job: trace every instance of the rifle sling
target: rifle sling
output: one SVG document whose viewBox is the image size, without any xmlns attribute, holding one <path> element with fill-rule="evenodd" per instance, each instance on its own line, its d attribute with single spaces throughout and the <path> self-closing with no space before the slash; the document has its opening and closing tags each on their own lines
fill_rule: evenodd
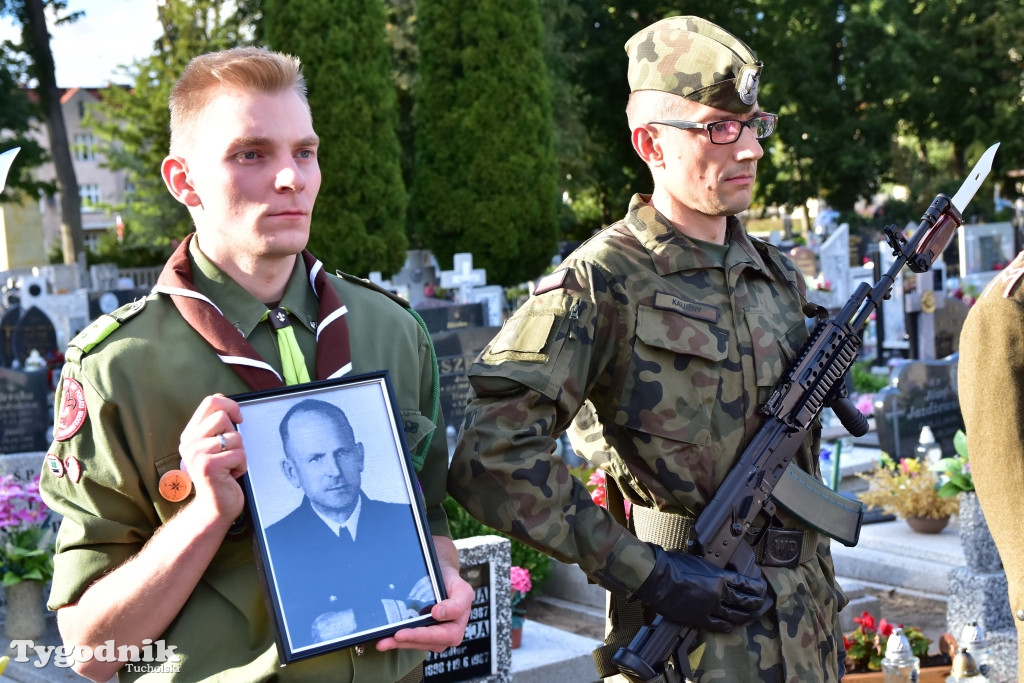
<svg viewBox="0 0 1024 683">
<path fill-rule="evenodd" d="M 847 498 L 832 490 L 814 476 L 791 464 L 772 490 L 771 497 L 778 505 L 810 527 L 850 547 L 855 546 L 858 542 L 863 516 L 863 504 L 858 501 Z"/>
</svg>

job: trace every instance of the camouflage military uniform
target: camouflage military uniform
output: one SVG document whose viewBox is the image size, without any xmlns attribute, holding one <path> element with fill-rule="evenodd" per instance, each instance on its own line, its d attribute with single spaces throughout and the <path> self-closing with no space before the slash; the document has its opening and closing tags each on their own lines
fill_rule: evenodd
<svg viewBox="0 0 1024 683">
<path fill-rule="evenodd" d="M 726 245 L 704 243 L 683 236 L 640 195 L 635 195 L 626 218 L 589 240 L 538 285 L 532 298 L 507 323 L 468 372 L 475 394 L 468 406 L 462 436 L 449 473 L 449 490 L 473 515 L 566 563 L 577 563 L 595 582 L 622 596 L 638 588 L 654 567 L 653 551 L 592 502 L 588 491 L 553 453 L 555 440 L 583 406 L 600 425 L 601 455 L 575 445 L 597 461 L 633 503 L 693 517 L 700 513 L 762 420 L 756 411 L 808 335 L 801 305 L 802 276 L 775 248 L 747 236 L 737 218 L 729 218 Z M 822 537 L 815 556 L 794 569 L 763 567 L 777 604 L 766 616 L 726 636 L 702 632 L 691 663 L 699 681 L 837 681 L 837 651 L 842 649 L 837 613 L 846 600 L 835 584 L 827 538 Z M 816 431 L 795 457 L 799 467 L 818 475 Z"/>
<path fill-rule="evenodd" d="M 1024 536 L 1021 532 L 1021 493 L 1024 489 L 1024 341 L 1024 252 L 1020 252 L 1010 265 L 994 278 L 970 311 L 961 334 L 958 376 L 960 401 L 966 429 L 971 469 L 980 505 L 1002 558 L 1008 582 L 1009 602 L 1017 631 L 1018 675 L 1024 674 L 1024 566 L 1019 559 L 1024 556 Z"/>
</svg>

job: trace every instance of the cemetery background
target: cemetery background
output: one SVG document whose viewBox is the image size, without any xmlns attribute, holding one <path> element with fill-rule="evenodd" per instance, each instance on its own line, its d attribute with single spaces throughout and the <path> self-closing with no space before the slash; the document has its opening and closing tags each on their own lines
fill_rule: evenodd
<svg viewBox="0 0 1024 683">
<path fill-rule="evenodd" d="M 928 423 L 944 446 L 960 423 L 956 398 L 955 351 L 971 292 L 979 290 L 996 271 L 977 268 L 996 266 L 1006 254 L 1009 236 L 1004 226 L 965 226 L 961 240 L 961 281 L 951 281 L 933 275 L 902 277 L 865 336 L 865 359 L 883 358 L 874 372 L 890 379 L 889 386 L 877 393 L 874 403 L 876 429 L 865 443 L 845 440 L 840 463 L 840 489 L 856 487 L 851 473 L 877 463 L 879 448 L 896 457 L 912 454 L 921 424 Z M 160 269 L 121 271 L 111 265 L 91 268 L 88 287 L 77 287 L 68 266 L 42 266 L 5 272 L 0 321 L 0 455 L 0 465 L 27 478 L 36 472 L 49 442 L 53 383 L 66 342 L 92 319 L 147 293 Z M 833 548 L 841 583 L 854 600 L 844 614 L 845 630 L 853 630 L 852 618 L 865 610 L 894 622 L 918 625 L 933 642 L 950 627 L 947 577 L 953 569 L 969 568 L 960 548 L 956 522 L 934 538 L 908 537 L 899 520 L 867 526 L 857 549 Z M 471 254 L 456 254 L 452 271 L 443 271 L 428 250 L 409 251 L 403 269 L 387 280 L 372 272 L 369 279 L 410 301 L 425 322 L 435 343 L 441 375 L 442 405 L 452 446 L 469 392 L 465 372 L 514 306 L 501 286 L 487 285 L 486 272 L 474 266 Z M 588 653 L 603 633 L 603 593 L 581 581 L 579 572 L 552 562 L 553 579 L 527 598 L 528 622 L 523 648 L 504 658 L 501 619 L 491 620 L 486 659 L 503 668 L 486 680 L 550 680 L 553 665 L 565 681 L 588 680 L 593 671 Z M 850 265 L 849 235 L 841 225 L 818 249 L 792 252 L 811 282 L 810 297 L 833 311 L 844 303 L 860 281 L 875 283 L 875 271 Z M 28 370 L 25 366 L 33 347 L 48 361 L 46 368 Z M 565 442 L 559 446 L 571 466 L 579 463 Z M 474 655 L 454 652 L 441 662 Z M 448 672 L 435 680 L 464 680 Z M 886 245 L 879 245 L 883 270 Z M 55 628 L 46 637 L 58 643 Z M 918 566 L 913 572 L 902 566 L 909 562 Z M 478 665 L 485 655 L 475 652 Z"/>
</svg>

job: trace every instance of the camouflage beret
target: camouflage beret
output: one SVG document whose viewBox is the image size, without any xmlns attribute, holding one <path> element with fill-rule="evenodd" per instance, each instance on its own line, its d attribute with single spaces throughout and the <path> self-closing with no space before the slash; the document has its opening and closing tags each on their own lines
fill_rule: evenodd
<svg viewBox="0 0 1024 683">
<path fill-rule="evenodd" d="M 756 54 L 743 42 L 715 24 L 696 16 L 677 16 L 658 21 L 635 34 L 624 46 L 629 57 L 628 76 L 631 91 L 654 90 L 669 92 L 714 108 L 740 113 L 750 112 L 756 103 L 762 63 L 756 59 Z"/>
</svg>

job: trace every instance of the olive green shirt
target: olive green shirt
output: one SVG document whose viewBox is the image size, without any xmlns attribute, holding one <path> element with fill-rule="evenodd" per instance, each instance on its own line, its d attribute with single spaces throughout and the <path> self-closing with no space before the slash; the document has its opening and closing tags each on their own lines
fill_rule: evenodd
<svg viewBox="0 0 1024 683">
<path fill-rule="evenodd" d="M 960 401 L 968 443 L 970 467 L 979 503 L 1002 560 L 1008 584 L 1009 604 L 1017 632 L 1018 672 L 1024 676 L 1024 561 L 1024 534 L 1021 530 L 1022 496 L 1024 489 L 1024 252 L 1020 252 L 1013 261 L 992 280 L 970 310 L 961 333 L 957 377 Z"/>
<path fill-rule="evenodd" d="M 64 516 L 57 539 L 53 585 L 48 604 L 52 610 L 75 602 L 92 583 L 136 554 L 160 526 L 191 501 L 194 494 L 174 504 L 159 494 L 158 483 L 162 473 L 179 467 L 178 443 L 182 430 L 203 398 L 217 392 L 230 395 L 252 391 L 183 319 L 167 295 L 155 294 L 101 318 L 70 343 L 61 380 L 72 379 L 82 385 L 88 414 L 79 431 L 65 441 L 55 441 L 48 452 L 63 460 L 73 455 L 81 464 L 81 478 L 76 484 L 70 476 L 57 477 L 44 468 L 40 487 L 47 505 Z M 405 650 L 378 653 L 370 642 L 360 655 L 354 647 L 280 666 L 265 595 L 258 578 L 250 531 L 228 536 L 183 608 L 162 637 L 181 659 L 178 673 L 120 673 L 121 680 L 231 680 L 391 681 L 399 678 L 423 660 L 425 653 Z M 434 400 L 430 339 L 404 307 L 366 282 L 329 276 L 346 307 L 354 375 L 388 369 L 411 453 L 417 453 L 425 436 L 437 431 L 418 473 L 432 535 L 449 535 L 443 509 L 447 456 L 444 426 L 430 421 Z M 271 326 L 258 322 L 268 308 L 210 263 L 192 241 L 191 256 L 195 286 L 212 301 L 279 373 L 281 367 Z M 315 377 L 315 327 L 319 307 L 300 258 L 281 302 L 302 324 L 293 325 L 311 377 Z"/>
</svg>

